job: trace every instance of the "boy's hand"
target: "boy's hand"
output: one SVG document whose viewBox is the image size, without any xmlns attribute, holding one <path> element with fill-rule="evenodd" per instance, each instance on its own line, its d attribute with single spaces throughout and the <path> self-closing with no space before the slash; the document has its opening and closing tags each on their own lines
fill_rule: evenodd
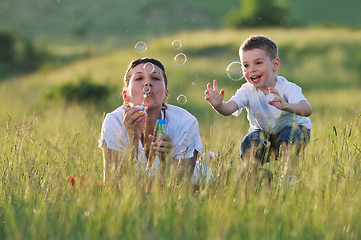
<svg viewBox="0 0 361 240">
<path fill-rule="evenodd" d="M 218 91 L 217 82 L 216 80 L 213 80 L 213 90 L 210 83 L 207 84 L 207 89 L 205 92 L 206 97 L 204 98 L 213 106 L 211 107 L 216 108 L 222 104 L 224 96 L 224 89 L 221 89 L 220 92 Z"/>
<path fill-rule="evenodd" d="M 274 88 L 269 88 L 269 92 L 273 94 L 274 95 L 274 99 L 272 101 L 268 101 L 268 105 L 269 104 L 277 108 L 277 109 L 284 110 L 286 109 L 286 105 L 287 105 L 286 101 L 281 97 L 278 91 Z"/>
</svg>

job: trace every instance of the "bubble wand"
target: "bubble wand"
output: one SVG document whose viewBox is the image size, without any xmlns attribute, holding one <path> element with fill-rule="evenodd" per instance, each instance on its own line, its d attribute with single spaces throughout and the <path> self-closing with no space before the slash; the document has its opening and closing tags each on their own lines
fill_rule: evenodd
<svg viewBox="0 0 361 240">
<path fill-rule="evenodd" d="M 146 113 L 148 107 L 144 106 L 144 102 L 147 96 L 147 94 L 151 92 L 151 87 L 149 86 L 144 86 L 143 90 L 144 94 L 143 95 L 143 99 L 141 107 L 141 110 L 139 111 L 144 111 Z"/>
</svg>

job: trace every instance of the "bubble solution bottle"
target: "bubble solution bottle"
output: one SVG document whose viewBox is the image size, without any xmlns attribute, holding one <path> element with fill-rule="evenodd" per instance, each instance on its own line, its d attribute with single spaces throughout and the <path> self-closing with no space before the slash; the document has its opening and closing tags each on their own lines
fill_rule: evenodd
<svg viewBox="0 0 361 240">
<path fill-rule="evenodd" d="M 158 119 L 157 122 L 157 134 L 160 135 L 164 135 L 166 132 L 166 120 L 164 119 Z"/>
</svg>

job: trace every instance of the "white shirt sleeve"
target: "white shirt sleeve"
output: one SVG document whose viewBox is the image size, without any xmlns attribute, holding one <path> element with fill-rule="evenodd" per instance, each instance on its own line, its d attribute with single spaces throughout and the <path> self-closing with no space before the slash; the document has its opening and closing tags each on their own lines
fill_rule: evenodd
<svg viewBox="0 0 361 240">
<path fill-rule="evenodd" d="M 242 87 L 237 90 L 235 94 L 235 95 L 232 96 L 230 100 L 233 100 L 238 106 L 238 110 L 231 115 L 238 116 L 241 114 L 243 108 L 247 105 L 249 100 L 248 97 L 247 90 L 245 86 L 246 85 L 242 85 Z"/>
<path fill-rule="evenodd" d="M 124 151 L 125 147 L 128 143 L 128 135 L 124 126 L 122 122 L 114 113 L 110 113 L 106 115 L 106 116 L 103 123 L 101 133 L 101 138 L 100 138 L 98 147 L 103 148 L 104 141 L 106 142 L 107 148 L 121 152 Z"/>
<path fill-rule="evenodd" d="M 288 82 L 288 84 L 284 92 L 285 92 L 285 97 L 287 102 L 290 103 L 298 103 L 303 100 L 307 101 L 307 100 L 304 96 L 302 92 L 302 88 L 295 84 L 296 83 Z"/>
</svg>

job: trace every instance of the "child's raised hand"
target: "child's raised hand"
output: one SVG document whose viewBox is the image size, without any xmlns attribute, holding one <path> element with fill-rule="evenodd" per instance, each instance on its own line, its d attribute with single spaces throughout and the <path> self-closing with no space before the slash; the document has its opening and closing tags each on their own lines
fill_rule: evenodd
<svg viewBox="0 0 361 240">
<path fill-rule="evenodd" d="M 284 110 L 286 109 L 286 104 L 287 104 L 285 100 L 281 97 L 278 91 L 274 88 L 269 88 L 269 92 L 273 94 L 274 95 L 274 99 L 272 101 L 268 101 L 268 105 L 269 104 L 277 108 L 277 109 Z"/>
<path fill-rule="evenodd" d="M 218 92 L 217 81 L 215 80 L 213 80 L 213 88 L 211 87 L 211 83 L 208 83 L 207 85 L 207 89 L 205 92 L 206 97 L 204 98 L 213 106 L 211 107 L 215 108 L 222 104 L 223 99 L 224 95 L 224 89 L 222 89 L 219 91 Z"/>
</svg>

